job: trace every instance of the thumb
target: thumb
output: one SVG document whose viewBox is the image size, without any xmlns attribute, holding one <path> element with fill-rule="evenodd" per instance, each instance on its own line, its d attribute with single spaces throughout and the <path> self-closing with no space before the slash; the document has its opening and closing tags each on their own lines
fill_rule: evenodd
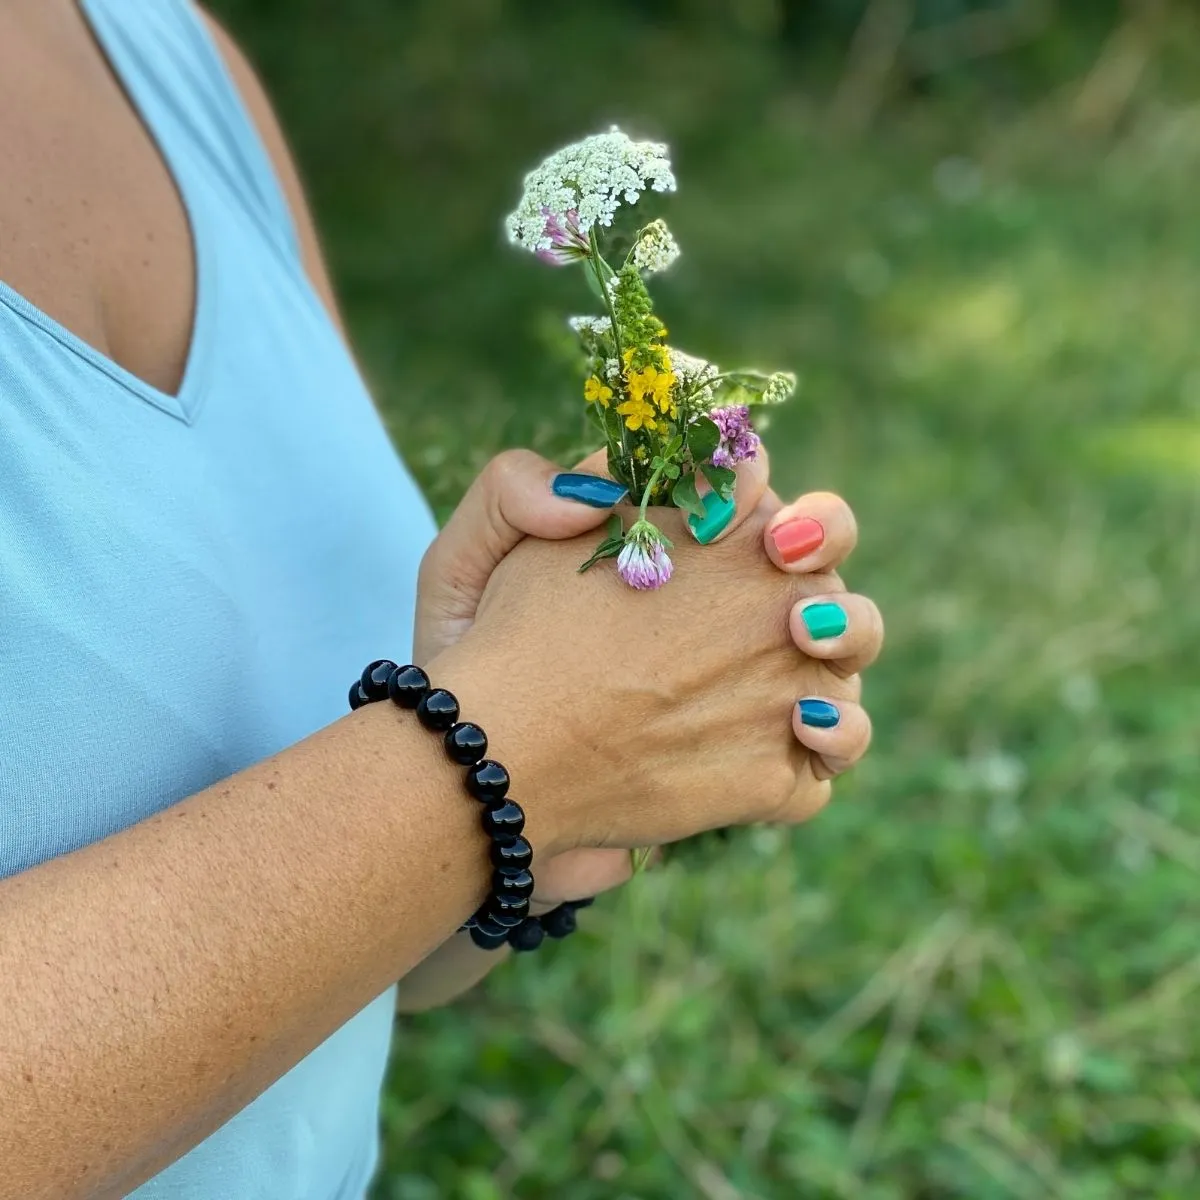
<svg viewBox="0 0 1200 1200">
<path fill-rule="evenodd" d="M 480 473 L 425 556 L 420 568 L 414 649 L 418 662 L 424 662 L 463 636 L 472 623 L 486 583 L 499 563 L 527 535 L 553 540 L 573 538 L 601 525 L 614 505 L 626 495 L 623 488 L 600 473 L 602 456 L 592 456 L 581 465 L 584 470 L 568 473 L 530 450 L 509 450 L 492 459 Z"/>
</svg>

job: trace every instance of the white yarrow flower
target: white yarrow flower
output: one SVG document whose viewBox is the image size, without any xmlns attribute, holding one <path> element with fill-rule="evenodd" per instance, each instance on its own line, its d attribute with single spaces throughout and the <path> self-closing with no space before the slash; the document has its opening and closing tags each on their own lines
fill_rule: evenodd
<svg viewBox="0 0 1200 1200">
<path fill-rule="evenodd" d="M 689 396 L 688 403 L 690 407 L 704 409 L 710 408 L 714 400 L 714 390 L 713 383 L 720 374 L 720 370 L 717 365 L 672 347 L 668 347 L 668 355 L 672 372 L 679 378 L 681 391 Z"/>
<path fill-rule="evenodd" d="M 568 319 L 568 324 L 573 331 L 582 337 L 598 338 L 608 335 L 611 331 L 611 319 L 607 316 L 588 316 L 573 316 Z"/>
<path fill-rule="evenodd" d="M 663 220 L 657 219 L 641 231 L 632 251 L 632 260 L 635 267 L 643 273 L 651 274 L 663 271 L 673 264 L 681 253 L 677 243 Z"/>
<path fill-rule="evenodd" d="M 510 241 L 531 251 L 547 253 L 562 249 L 569 240 L 577 244 L 595 226 L 610 226 L 619 204 L 635 205 L 645 191 L 674 191 L 676 184 L 664 143 L 635 142 L 615 126 L 607 133 L 594 135 L 557 151 L 526 176 L 524 193 L 516 210 L 506 219 Z"/>
</svg>

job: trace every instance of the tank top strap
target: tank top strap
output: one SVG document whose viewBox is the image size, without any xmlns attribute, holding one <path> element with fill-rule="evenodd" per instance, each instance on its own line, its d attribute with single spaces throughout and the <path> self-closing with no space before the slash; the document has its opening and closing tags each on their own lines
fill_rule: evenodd
<svg viewBox="0 0 1200 1200">
<path fill-rule="evenodd" d="M 261 228 L 272 243 L 291 260 L 299 262 L 299 244 L 290 211 L 267 152 L 208 27 L 191 0 L 80 0 L 81 8 L 120 81 L 167 160 L 177 172 L 195 172 L 216 185 Z"/>
</svg>

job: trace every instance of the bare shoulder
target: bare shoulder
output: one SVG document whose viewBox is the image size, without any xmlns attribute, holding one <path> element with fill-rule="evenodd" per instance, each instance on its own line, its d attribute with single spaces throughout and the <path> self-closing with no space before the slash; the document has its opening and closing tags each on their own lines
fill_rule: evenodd
<svg viewBox="0 0 1200 1200">
<path fill-rule="evenodd" d="M 338 327 L 345 333 L 311 213 L 296 165 L 270 100 L 253 66 L 229 33 L 209 12 L 197 6 L 233 79 L 269 155 L 289 205 L 299 238 L 306 271 Z"/>
</svg>

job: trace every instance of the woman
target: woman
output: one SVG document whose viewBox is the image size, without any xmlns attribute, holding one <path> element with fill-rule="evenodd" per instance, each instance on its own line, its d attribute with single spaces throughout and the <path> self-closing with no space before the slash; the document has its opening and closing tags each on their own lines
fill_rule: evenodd
<svg viewBox="0 0 1200 1200">
<path fill-rule="evenodd" d="M 820 494 L 781 508 L 760 461 L 743 467 L 736 520 L 712 546 L 678 543 L 679 576 L 662 595 L 631 595 L 607 572 L 573 573 L 603 510 L 571 500 L 579 488 L 533 454 L 504 454 L 480 476 L 441 536 L 389 444 L 347 351 L 298 181 L 259 85 L 229 39 L 186 0 L 0 0 L 0 421 L 0 682 L 0 1164 L 0 1198 L 157 1196 L 201 1200 L 361 1198 L 375 1164 L 376 1108 L 393 1012 L 447 1001 L 499 960 L 455 932 L 490 891 L 484 844 L 458 769 L 410 712 L 373 703 L 346 717 L 346 685 L 371 658 L 412 654 L 437 685 L 452 690 L 512 775 L 534 851 L 538 912 L 623 881 L 629 847 L 649 847 L 733 822 L 806 819 L 827 800 L 830 778 L 860 756 L 869 737 L 857 677 L 879 649 L 878 613 L 829 573 L 854 545 L 854 521 L 840 500 Z M 799 602 L 823 594 L 845 614 L 845 633 L 814 637 Z M 639 631 L 636 670 L 620 657 L 631 630 Z"/>
</svg>

